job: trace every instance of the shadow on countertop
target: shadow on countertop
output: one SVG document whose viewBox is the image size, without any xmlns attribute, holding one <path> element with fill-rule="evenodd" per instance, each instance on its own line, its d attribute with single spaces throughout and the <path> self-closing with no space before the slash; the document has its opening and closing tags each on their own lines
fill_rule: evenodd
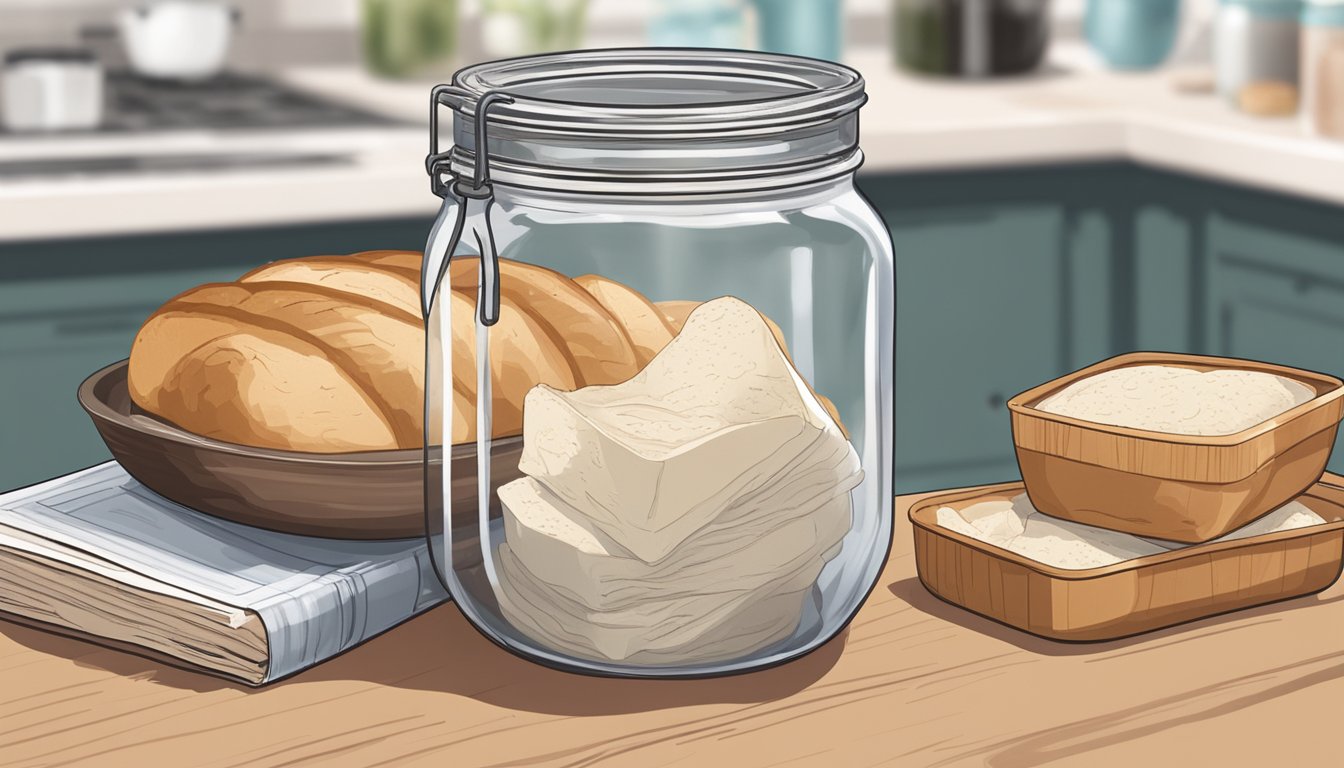
<svg viewBox="0 0 1344 768">
<path fill-rule="evenodd" d="M 497 647 L 471 627 L 455 606 L 442 606 L 379 638 L 295 677 L 289 684 L 346 679 L 361 679 L 402 688 L 447 692 L 509 709 L 567 716 L 608 715 L 717 703 L 751 704 L 784 698 L 808 687 L 833 667 L 844 649 L 848 631 L 810 654 L 785 665 L 754 673 L 699 680 L 642 680 L 595 677 L 559 671 L 530 662 Z"/>
<path fill-rule="evenodd" d="M 693 680 L 640 680 L 593 677 L 558 671 L 521 659 L 497 647 L 474 630 L 453 604 L 442 605 L 307 671 L 260 689 L 174 666 L 139 655 L 132 646 L 115 648 L 0 620 L 0 635 L 41 653 L 69 659 L 81 666 L 180 689 L 201 692 L 231 689 L 258 697 L 285 687 L 340 680 L 356 680 L 405 689 L 422 690 L 472 698 L 502 708 L 565 716 L 610 715 L 709 704 L 753 704 L 781 699 L 805 689 L 826 674 L 837 662 L 847 642 L 848 630 L 806 656 L 772 669 L 732 676 Z"/>
<path fill-rule="evenodd" d="M 1063 642 L 1040 637 L 984 617 L 968 610 L 944 601 L 927 590 L 916 576 L 889 583 L 886 588 L 895 596 L 920 611 L 968 630 L 999 640 L 1031 653 L 1054 657 L 1079 656 L 1098 656 L 1097 660 L 1147 651 L 1258 625 L 1283 620 L 1277 614 L 1315 605 L 1323 605 L 1344 601 L 1344 592 L 1337 594 L 1318 593 L 1234 611 L 1115 640 L 1091 642 Z M 1118 655 L 1112 652 L 1131 648 L 1135 649 Z"/>
</svg>

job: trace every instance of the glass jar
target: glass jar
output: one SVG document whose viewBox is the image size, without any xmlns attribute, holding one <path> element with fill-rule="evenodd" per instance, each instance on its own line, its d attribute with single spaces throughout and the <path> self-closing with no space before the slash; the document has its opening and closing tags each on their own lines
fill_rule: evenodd
<svg viewBox="0 0 1344 768">
<path fill-rule="evenodd" d="M 471 66 L 435 90 L 434 102 L 453 108 L 453 149 L 439 153 L 435 125 L 427 167 L 444 204 L 427 245 L 423 280 L 427 330 L 426 505 L 430 547 L 438 573 L 466 616 L 487 637 L 512 652 L 551 666 L 596 674 L 676 677 L 738 672 L 786 661 L 818 647 L 845 627 L 876 582 L 889 550 L 892 507 L 893 268 L 889 233 L 852 180 L 859 165 L 858 111 L 866 97 L 859 73 L 834 63 L 776 55 L 707 50 L 633 49 L 539 56 Z"/>
<path fill-rule="evenodd" d="M 1307 132 L 1315 136 L 1344 139 L 1344 0 L 1307 0 L 1302 17 L 1301 52 L 1302 107 L 1303 122 Z"/>
<path fill-rule="evenodd" d="M 1295 88 L 1298 80 L 1298 51 L 1300 0 L 1222 0 L 1215 23 L 1214 50 L 1217 90 L 1220 95 L 1236 104 L 1240 104 L 1248 87 L 1273 86 Z"/>
</svg>

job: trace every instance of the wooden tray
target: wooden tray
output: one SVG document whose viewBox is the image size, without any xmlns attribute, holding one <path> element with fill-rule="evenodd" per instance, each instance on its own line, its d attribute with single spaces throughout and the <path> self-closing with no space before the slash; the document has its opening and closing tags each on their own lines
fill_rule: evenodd
<svg viewBox="0 0 1344 768">
<path fill-rule="evenodd" d="M 126 385 L 127 361 L 122 360 L 91 375 L 79 388 L 78 398 L 113 455 L 132 477 L 166 498 L 207 514 L 262 528 L 305 535 L 347 539 L 390 539 L 423 536 L 425 531 L 422 450 L 405 450 L 334 454 L 321 454 L 265 449 L 217 441 L 187 432 L 133 408 Z M 475 445 L 453 446 L 454 504 L 475 510 Z M 511 436 L 493 442 L 492 480 L 497 486 L 517 478 L 522 438 Z"/>
<path fill-rule="evenodd" d="M 1019 394 L 1008 401 L 1019 468 L 1034 507 L 1053 516 L 1133 534 L 1189 543 L 1208 541 L 1241 527 L 1301 494 L 1323 475 L 1344 409 L 1344 382 L 1331 376 L 1288 367 L 1230 358 L 1142 352 L 1112 358 Z M 1036 404 L 1075 381 L 1110 369 L 1155 363 L 1205 371 L 1230 368 L 1272 373 L 1299 381 L 1317 391 L 1314 399 L 1241 432 L 1223 436 L 1186 436 L 1106 425 L 1039 411 Z"/>
<path fill-rule="evenodd" d="M 1117 639 L 1236 610 L 1318 592 L 1336 582 L 1344 562 L 1344 487 L 1320 483 L 1297 499 L 1328 521 L 1324 524 L 1226 542 L 1200 544 L 1098 568 L 1075 570 L 1058 569 L 938 526 L 936 512 L 945 505 L 959 510 L 978 502 L 1011 498 L 1024 492 L 1021 482 L 983 487 L 931 498 L 911 509 L 918 576 L 925 587 L 941 599 L 1001 623 L 1050 639 L 1081 642 Z"/>
</svg>

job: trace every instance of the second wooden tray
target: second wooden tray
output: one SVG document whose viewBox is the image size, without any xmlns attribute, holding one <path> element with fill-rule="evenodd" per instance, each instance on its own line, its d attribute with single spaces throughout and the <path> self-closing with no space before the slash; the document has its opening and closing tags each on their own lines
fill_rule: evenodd
<svg viewBox="0 0 1344 768">
<path fill-rule="evenodd" d="M 1192 545 L 1099 568 L 1068 570 L 1053 567 L 938 526 L 937 509 L 945 506 L 960 510 L 978 502 L 1012 498 L 1024 492 L 1022 483 L 999 484 L 930 498 L 911 509 L 918 576 L 927 589 L 942 599 L 996 621 L 1051 640 L 1096 641 L 1116 639 L 1232 611 L 1322 591 L 1337 580 L 1344 564 L 1344 488 L 1322 481 L 1297 499 L 1327 521 L 1323 524 L 1225 542 Z"/>
</svg>

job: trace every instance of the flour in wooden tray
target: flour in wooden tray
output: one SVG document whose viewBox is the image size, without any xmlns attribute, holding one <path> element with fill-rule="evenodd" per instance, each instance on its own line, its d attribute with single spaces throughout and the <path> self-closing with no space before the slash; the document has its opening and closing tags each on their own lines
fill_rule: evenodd
<svg viewBox="0 0 1344 768">
<path fill-rule="evenodd" d="M 1159 365 L 1140 365 L 1113 369 L 1078 380 L 1034 406 L 1037 410 L 1103 424 L 1181 435 L 1228 435 L 1250 428 L 1312 399 L 1316 392 L 1298 381 L 1272 374 L 1250 370 L 1222 369 L 1203 372 L 1188 368 Z"/>
<path fill-rule="evenodd" d="M 959 511 L 945 506 L 936 511 L 939 526 L 1056 568 L 1075 570 L 1100 567 L 1136 558 L 1193 546 L 1135 536 L 1050 517 L 1039 512 L 1032 506 L 1025 493 L 1009 499 L 978 502 Z M 1322 524 L 1326 521 L 1299 501 L 1293 501 L 1253 522 L 1214 541 L 1229 541 L 1281 531 Z"/>
</svg>

